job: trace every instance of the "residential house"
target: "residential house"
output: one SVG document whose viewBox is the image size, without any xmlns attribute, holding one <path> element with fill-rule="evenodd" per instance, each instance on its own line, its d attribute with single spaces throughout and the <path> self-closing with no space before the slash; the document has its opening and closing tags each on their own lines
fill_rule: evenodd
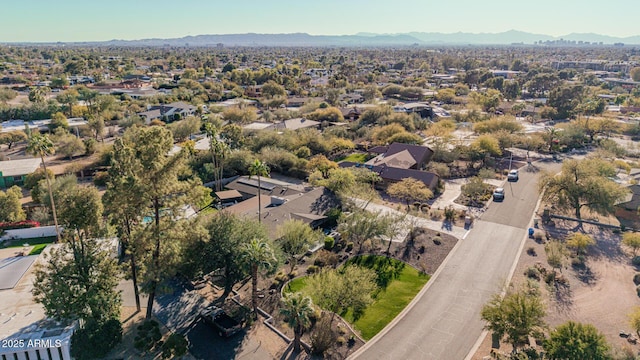
<svg viewBox="0 0 640 360">
<path fill-rule="evenodd" d="M 194 115 L 197 108 L 195 106 L 182 102 L 177 102 L 173 103 L 148 106 L 146 111 L 137 114 L 146 120 L 145 121 L 148 125 L 153 120 L 158 119 L 166 122 L 170 122 L 184 118 L 191 115 Z"/>
<path fill-rule="evenodd" d="M 255 177 L 250 178 L 246 176 L 241 176 L 225 186 L 227 189 L 236 190 L 242 195 L 242 201 L 257 196 L 258 186 L 258 181 Z M 261 178 L 260 184 L 261 194 L 267 196 L 272 196 L 281 197 L 291 195 L 299 194 L 303 192 L 296 188 L 285 185 L 277 184 L 273 182 L 268 182 L 269 178 Z"/>
<path fill-rule="evenodd" d="M 319 128 L 321 123 L 317 121 L 310 120 L 303 118 L 295 118 L 293 119 L 289 119 L 278 123 L 274 123 L 271 128 L 279 130 L 297 130 L 305 128 Z"/>
<path fill-rule="evenodd" d="M 343 162 L 339 163 L 340 168 L 360 167 L 368 169 L 378 174 L 384 182 L 376 185 L 380 188 L 385 188 L 389 185 L 403 180 L 407 178 L 412 178 L 422 182 L 426 186 L 433 191 L 437 188 L 440 179 L 438 175 L 432 172 L 420 170 L 398 168 L 385 165 L 372 165 L 350 162 Z"/>
<path fill-rule="evenodd" d="M 381 166 L 385 165 L 389 167 L 393 167 L 405 169 L 411 169 L 420 170 L 424 169 L 432 157 L 434 153 L 430 148 L 425 146 L 400 143 L 393 143 L 388 146 L 377 146 L 368 151 L 372 153 L 378 153 L 379 155 L 367 162 L 366 165 L 377 166 Z"/>
<path fill-rule="evenodd" d="M 340 110 L 345 120 L 347 120 L 354 121 L 359 119 L 362 113 L 362 110 L 357 107 L 342 107 L 344 108 L 340 108 Z"/>
<path fill-rule="evenodd" d="M 219 201 L 222 207 L 232 206 L 243 200 L 243 195 L 239 191 L 235 190 L 227 190 L 215 192 L 215 196 Z"/>
<path fill-rule="evenodd" d="M 396 112 L 401 112 L 409 114 L 415 113 L 419 114 L 421 118 L 430 118 L 434 116 L 432 108 L 428 103 L 420 102 L 410 102 L 412 103 L 407 103 L 394 106 L 393 110 Z"/>
<path fill-rule="evenodd" d="M 37 170 L 40 165 L 41 160 L 37 158 L 29 158 L 27 159 L 0 161 L 0 188 L 8 188 L 14 185 L 22 186 L 27 175 L 32 173 Z"/>
<path fill-rule="evenodd" d="M 306 192 L 277 196 L 261 195 L 262 210 L 261 211 L 261 221 L 266 227 L 271 240 L 279 238 L 279 229 L 287 220 L 300 220 L 314 228 L 320 227 L 327 221 L 326 212 L 339 206 L 339 202 L 333 193 L 324 187 L 318 187 Z M 257 218 L 258 213 L 257 209 L 258 205 L 257 196 L 250 199 L 226 208 L 223 210 L 234 214 L 251 218 Z"/>
</svg>

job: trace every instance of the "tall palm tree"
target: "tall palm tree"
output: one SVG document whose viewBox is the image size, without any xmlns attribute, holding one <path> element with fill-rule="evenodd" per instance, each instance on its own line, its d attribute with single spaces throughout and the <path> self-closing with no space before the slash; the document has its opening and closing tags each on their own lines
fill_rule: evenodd
<svg viewBox="0 0 640 360">
<path fill-rule="evenodd" d="M 257 176 L 258 184 L 258 190 L 257 194 L 258 198 L 258 219 L 261 223 L 261 196 L 260 198 L 261 190 L 261 176 L 269 176 L 270 169 L 267 164 L 258 159 L 256 159 L 249 167 L 250 178 L 253 176 Z"/>
<path fill-rule="evenodd" d="M 51 183 L 48 174 L 44 158 L 45 155 L 51 155 L 55 152 L 53 143 L 47 135 L 33 134 L 28 141 L 26 152 L 40 157 L 42 166 L 43 166 L 49 194 L 56 233 L 57 241 L 60 242 L 60 235 L 57 218 L 57 214 L 51 188 Z"/>
<path fill-rule="evenodd" d="M 249 271 L 252 281 L 252 305 L 254 313 L 254 317 L 257 318 L 257 291 L 258 271 L 267 271 L 275 269 L 278 261 L 271 246 L 264 239 L 254 238 L 248 243 L 244 245 L 242 254 L 243 262 Z"/>
<path fill-rule="evenodd" d="M 300 350 L 301 337 L 303 333 L 310 325 L 310 316 L 314 310 L 311 298 L 299 292 L 286 294 L 282 300 L 283 306 L 279 312 L 287 318 L 287 322 L 294 332 L 294 339 L 293 344 L 294 348 L 294 352 L 299 352 Z"/>
</svg>

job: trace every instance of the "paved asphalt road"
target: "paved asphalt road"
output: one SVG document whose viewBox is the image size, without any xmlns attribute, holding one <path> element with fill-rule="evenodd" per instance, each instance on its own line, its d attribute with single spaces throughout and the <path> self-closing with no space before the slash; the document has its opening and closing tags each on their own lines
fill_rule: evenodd
<svg viewBox="0 0 640 360">
<path fill-rule="evenodd" d="M 531 217 L 538 199 L 537 186 L 537 172 L 526 171 L 525 167 L 520 170 L 519 182 L 505 183 L 505 201 L 497 203 L 492 203 L 464 240 L 460 241 L 438 275 L 430 283 L 428 288 L 423 290 L 408 312 L 394 324 L 384 330 L 350 358 L 363 360 L 378 359 L 463 360 L 480 337 L 484 324 L 479 314 L 482 307 L 493 295 L 501 290 L 518 255 L 531 221 Z M 557 171 L 560 164 L 545 164 L 544 167 L 552 166 L 552 170 Z"/>
</svg>

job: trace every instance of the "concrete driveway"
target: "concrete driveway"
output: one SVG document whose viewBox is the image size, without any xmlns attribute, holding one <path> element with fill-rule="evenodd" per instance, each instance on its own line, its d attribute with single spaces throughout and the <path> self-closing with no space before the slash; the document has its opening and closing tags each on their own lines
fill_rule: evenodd
<svg viewBox="0 0 640 360">
<path fill-rule="evenodd" d="M 538 172 L 530 172 L 523 168 L 518 182 L 505 184 L 506 193 L 504 202 L 490 204 L 487 210 L 465 238 L 458 243 L 445 262 L 427 285 L 406 309 L 380 333 L 353 355 L 351 359 L 414 359 L 419 360 L 464 359 L 481 335 L 484 324 L 479 315 L 482 306 L 509 281 L 526 237 L 526 230 L 529 226 L 538 199 L 537 186 Z M 560 164 L 546 164 L 554 171 L 560 168 Z"/>
</svg>

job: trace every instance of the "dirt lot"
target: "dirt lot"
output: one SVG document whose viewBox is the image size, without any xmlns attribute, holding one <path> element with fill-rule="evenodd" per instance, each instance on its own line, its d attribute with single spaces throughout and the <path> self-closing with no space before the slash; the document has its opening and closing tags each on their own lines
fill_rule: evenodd
<svg viewBox="0 0 640 360">
<path fill-rule="evenodd" d="M 609 230 L 604 230 L 593 225 L 584 224 L 582 229 L 596 239 L 596 245 L 587 250 L 585 267 L 573 266 L 571 257 L 566 259 L 561 274 L 567 281 L 567 285 L 553 287 L 546 284 L 543 280 L 533 281 L 539 285 L 540 292 L 547 306 L 547 315 L 545 319 L 551 328 L 570 320 L 592 324 L 605 335 L 610 345 L 618 351 L 629 347 L 636 355 L 640 349 L 640 345 L 632 345 L 618 335 L 620 331 L 632 332 L 628 322 L 628 315 L 640 302 L 636 294 L 633 277 L 638 269 L 632 265 L 630 252 L 620 245 L 621 236 Z M 528 281 L 524 274 L 527 269 L 536 265 L 551 269 L 548 265 L 543 243 L 528 238 L 512 281 L 512 286 L 519 286 Z M 551 238 L 562 239 L 568 234 L 579 230 L 576 222 L 555 220 L 555 226 L 541 229 L 549 234 Z M 485 339 L 473 358 L 479 360 L 491 353 L 491 338 L 490 334 Z M 512 349 L 502 342 L 498 352 L 508 353 Z"/>
</svg>

